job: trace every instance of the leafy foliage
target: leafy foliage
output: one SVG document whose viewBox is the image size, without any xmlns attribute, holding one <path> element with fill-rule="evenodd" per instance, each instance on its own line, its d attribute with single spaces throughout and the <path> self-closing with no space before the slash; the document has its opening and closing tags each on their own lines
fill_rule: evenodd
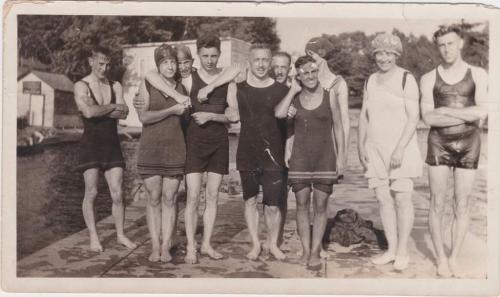
<svg viewBox="0 0 500 297">
<path fill-rule="evenodd" d="M 377 34 L 367 35 L 363 32 L 358 31 L 356 32 L 342 33 L 337 35 L 325 35 L 335 47 L 325 56 L 332 71 L 343 76 L 346 80 L 349 86 L 351 97 L 359 101 L 362 94 L 364 83 L 370 74 L 376 71 L 376 66 L 370 51 L 370 42 Z M 417 79 L 427 72 L 431 70 L 439 64 L 440 60 L 439 54 L 436 47 L 433 42 L 424 36 L 406 35 L 395 28 L 392 33 L 400 37 L 402 42 L 404 51 L 398 62 L 400 66 L 407 69 L 414 74 Z M 465 62 L 488 69 L 488 58 L 489 44 L 488 23 L 483 29 L 478 32 L 477 27 L 484 25 L 483 23 L 468 23 L 463 21 L 459 24 L 464 32 L 465 46 L 462 54 Z"/>
<path fill-rule="evenodd" d="M 89 72 L 87 58 L 92 45 L 100 44 L 110 48 L 112 52 L 111 57 L 110 77 L 115 80 L 121 80 L 124 69 L 122 65 L 122 45 L 150 42 L 162 42 L 195 39 L 202 34 L 212 32 L 224 37 L 230 36 L 250 42 L 265 42 L 270 44 L 273 49 L 278 49 L 280 41 L 275 29 L 276 24 L 273 19 L 256 17 L 250 18 L 238 17 L 234 18 L 224 17 L 174 17 L 152 16 L 90 16 L 86 15 L 78 16 L 52 15 L 19 15 L 18 20 L 18 48 L 20 57 L 19 62 L 20 69 L 40 68 L 51 71 L 65 74 L 73 80 L 79 79 Z M 40 63 L 47 66 L 41 68 Z"/>
</svg>

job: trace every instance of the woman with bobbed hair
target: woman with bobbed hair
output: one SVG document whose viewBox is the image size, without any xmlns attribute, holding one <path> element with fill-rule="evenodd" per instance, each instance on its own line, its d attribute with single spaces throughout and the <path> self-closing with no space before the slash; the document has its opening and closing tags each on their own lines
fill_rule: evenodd
<svg viewBox="0 0 500 297">
<path fill-rule="evenodd" d="M 358 137 L 358 150 L 361 163 L 366 171 L 364 176 L 368 178 L 368 187 L 374 189 L 376 197 L 379 203 L 381 220 L 388 243 L 388 248 L 386 252 L 372 259 L 372 263 L 380 265 L 394 262 L 393 267 L 398 270 L 406 269 L 410 261 L 407 247 L 414 220 L 414 212 L 412 199 L 413 185 L 412 179 L 422 175 L 422 162 L 417 140 L 416 129 L 419 118 L 419 90 L 415 78 L 406 70 L 398 66 L 396 62 L 402 53 L 402 45 L 400 39 L 395 35 L 384 33 L 376 36 L 372 43 L 373 53 L 378 71 L 369 76 L 365 85 L 362 109 L 359 120 Z"/>
</svg>

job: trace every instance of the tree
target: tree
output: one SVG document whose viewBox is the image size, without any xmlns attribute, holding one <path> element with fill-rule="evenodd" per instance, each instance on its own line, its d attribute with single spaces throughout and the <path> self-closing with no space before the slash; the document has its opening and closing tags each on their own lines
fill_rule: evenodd
<svg viewBox="0 0 500 297">
<path fill-rule="evenodd" d="M 371 53 L 371 42 L 377 33 L 371 35 L 367 35 L 363 32 L 357 31 L 355 32 L 347 32 L 336 35 L 329 35 L 323 34 L 334 46 L 332 50 L 327 53 L 325 57 L 331 70 L 335 73 L 343 76 L 347 81 L 351 95 L 349 99 L 355 101 L 350 103 L 351 106 L 358 106 L 363 92 L 363 87 L 365 82 L 369 75 L 377 70 L 375 62 Z M 402 67 L 408 70 L 419 80 L 422 75 L 436 67 L 441 61 L 438 51 L 433 41 L 425 36 L 416 36 L 412 34 L 407 35 L 395 28 L 392 33 L 398 36 L 401 40 L 403 47 L 403 51 L 402 55 L 398 60 L 398 64 Z M 489 23 L 468 23 L 463 20 L 455 25 L 460 26 L 464 34 L 465 45 L 462 54 L 465 62 L 488 69 L 489 37 Z"/>
<path fill-rule="evenodd" d="M 98 44 L 111 48 L 110 79 L 121 80 L 124 69 L 122 62 L 122 45 L 131 44 L 149 42 L 163 42 L 194 39 L 203 34 L 210 32 L 226 37 L 230 36 L 250 42 L 265 42 L 270 44 L 273 50 L 278 49 L 280 41 L 276 32 L 276 24 L 273 19 L 256 17 L 249 18 L 243 17 L 191 17 L 149 16 L 87 16 L 22 15 L 18 17 L 18 29 L 19 68 L 31 68 L 37 61 L 47 65 L 47 67 L 37 67 L 65 74 L 73 80 L 78 80 L 89 71 L 86 59 L 92 46 Z"/>
</svg>

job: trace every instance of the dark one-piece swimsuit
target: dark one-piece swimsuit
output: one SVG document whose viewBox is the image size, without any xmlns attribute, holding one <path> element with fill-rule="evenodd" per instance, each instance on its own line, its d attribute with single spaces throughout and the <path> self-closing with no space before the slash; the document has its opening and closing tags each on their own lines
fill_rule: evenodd
<svg viewBox="0 0 500 297">
<path fill-rule="evenodd" d="M 76 170 L 83 171 L 93 168 L 97 168 L 105 171 L 112 168 L 117 167 L 125 168 L 125 163 L 122 152 L 117 129 L 117 120 L 107 116 L 103 116 L 90 118 L 86 118 L 82 116 L 84 127 L 84 131 L 80 143 L 80 148 L 79 163 Z M 116 104 L 116 96 L 113 89 L 113 82 L 110 81 L 111 97 L 111 104 Z M 91 97 L 95 104 L 99 105 L 88 82 L 82 80 L 87 86 L 90 92 Z"/>
</svg>

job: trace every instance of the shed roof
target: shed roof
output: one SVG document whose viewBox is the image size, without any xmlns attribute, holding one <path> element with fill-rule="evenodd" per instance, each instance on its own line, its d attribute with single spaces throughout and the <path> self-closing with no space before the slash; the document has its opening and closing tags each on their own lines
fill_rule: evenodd
<svg viewBox="0 0 500 297">
<path fill-rule="evenodd" d="M 73 92 L 74 88 L 74 84 L 67 76 L 63 74 L 47 72 L 36 70 L 32 70 L 21 77 L 17 80 L 20 80 L 26 76 L 31 72 L 47 84 L 56 90 L 64 91 L 69 92 Z"/>
</svg>

